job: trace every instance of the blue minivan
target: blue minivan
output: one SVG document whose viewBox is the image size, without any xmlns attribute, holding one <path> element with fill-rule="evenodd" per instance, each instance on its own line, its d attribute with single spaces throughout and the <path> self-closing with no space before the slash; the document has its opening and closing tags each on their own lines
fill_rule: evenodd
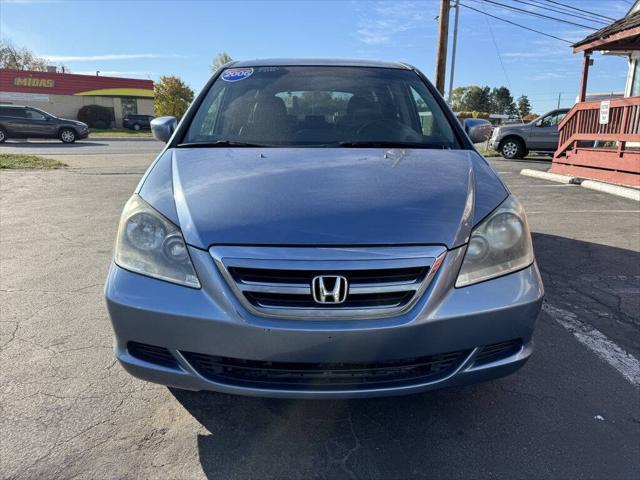
<svg viewBox="0 0 640 480">
<path fill-rule="evenodd" d="M 398 395 L 492 379 L 517 371 L 532 354 L 534 326 L 543 300 L 543 286 L 533 252 L 530 230 L 524 210 L 485 159 L 476 150 L 473 143 L 487 139 L 486 123 L 471 119 L 461 125 L 424 74 L 407 64 L 369 61 L 280 59 L 229 63 L 216 72 L 179 123 L 172 117 L 155 118 L 151 125 L 155 137 L 167 143 L 123 209 L 105 292 L 115 336 L 115 355 L 126 370 L 138 378 L 180 388 L 272 397 L 335 398 Z"/>
</svg>

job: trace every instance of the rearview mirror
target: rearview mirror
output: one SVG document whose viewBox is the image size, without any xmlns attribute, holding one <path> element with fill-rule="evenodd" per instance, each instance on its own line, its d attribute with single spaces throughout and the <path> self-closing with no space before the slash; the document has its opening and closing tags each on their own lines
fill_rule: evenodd
<svg viewBox="0 0 640 480">
<path fill-rule="evenodd" d="M 464 119 L 463 125 L 465 131 L 473 143 L 481 143 L 489 139 L 491 135 L 492 127 L 491 123 L 487 120 L 483 119 L 472 118 Z"/>
<path fill-rule="evenodd" d="M 153 136 L 158 140 L 165 143 L 169 141 L 175 130 L 177 126 L 177 121 L 176 117 L 172 116 L 161 116 L 163 117 L 158 117 L 152 120 L 150 124 Z"/>
</svg>

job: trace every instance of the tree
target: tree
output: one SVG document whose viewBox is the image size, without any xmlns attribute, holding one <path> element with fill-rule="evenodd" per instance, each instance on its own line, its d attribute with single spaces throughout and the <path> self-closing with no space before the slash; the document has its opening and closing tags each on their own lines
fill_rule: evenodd
<svg viewBox="0 0 640 480">
<path fill-rule="evenodd" d="M 501 86 L 503 87 L 495 88 L 493 89 L 491 94 L 493 107 L 492 109 L 492 113 L 504 114 L 513 115 L 517 114 L 516 109 L 513 98 L 510 91 L 507 87 Z"/>
<path fill-rule="evenodd" d="M 467 86 L 465 87 L 458 87 L 452 90 L 452 109 L 455 111 L 466 111 L 491 112 L 492 108 L 491 101 L 491 89 L 487 86 L 482 87 L 476 86 Z"/>
<path fill-rule="evenodd" d="M 467 110 L 463 106 L 463 99 L 466 93 L 470 87 L 465 86 L 463 87 L 457 87 L 452 90 L 451 101 L 451 107 L 453 111 L 458 112 Z"/>
<path fill-rule="evenodd" d="M 213 62 L 211 66 L 212 71 L 214 72 L 218 70 L 221 66 L 233 60 L 227 52 L 220 52 L 216 57 Z"/>
<path fill-rule="evenodd" d="M 47 63 L 46 59 L 37 57 L 28 48 L 19 48 L 6 41 L 0 41 L 0 68 L 19 70 L 42 71 L 47 71 Z"/>
<path fill-rule="evenodd" d="M 517 103 L 519 116 L 522 118 L 527 116 L 531 114 L 531 106 L 528 98 L 526 95 L 522 95 L 518 98 Z"/>
<path fill-rule="evenodd" d="M 167 115 L 179 118 L 185 113 L 194 96 L 193 90 L 186 85 L 179 77 L 173 76 L 161 76 L 159 82 L 155 83 L 154 88 L 154 95 L 155 99 L 154 108 L 154 112 L 156 116 L 162 116 Z"/>
<path fill-rule="evenodd" d="M 482 87 L 474 86 L 469 89 L 464 98 L 464 102 L 470 111 L 487 112 L 491 113 L 492 109 L 491 95 L 490 88 L 487 86 Z"/>
<path fill-rule="evenodd" d="M 4 40 L 0 40 L 0 68 L 30 71 L 47 71 L 47 66 L 51 64 L 47 59 L 36 56 L 32 51 L 25 47 L 15 47 L 10 41 Z M 65 65 L 59 64 L 57 66 L 64 72 L 71 72 Z"/>
</svg>

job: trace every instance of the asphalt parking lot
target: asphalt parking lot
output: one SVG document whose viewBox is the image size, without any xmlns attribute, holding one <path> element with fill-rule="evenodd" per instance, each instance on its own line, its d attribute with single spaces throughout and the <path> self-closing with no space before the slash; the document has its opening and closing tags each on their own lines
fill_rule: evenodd
<svg viewBox="0 0 640 480">
<path fill-rule="evenodd" d="M 492 160 L 493 165 L 527 209 L 547 295 L 536 333 L 536 352 L 528 364 L 515 375 L 488 383 L 397 398 L 344 401 L 295 401 L 249 398 L 181 391 L 137 381 L 113 361 L 111 328 L 101 295 L 121 208 L 161 145 L 157 142 L 92 140 L 69 146 L 48 142 L 1 145 L 0 153 L 35 153 L 57 158 L 70 165 L 68 169 L 52 171 L 1 171 L 0 179 L 0 477 L 9 479 L 54 478 L 221 478 L 297 479 L 524 478 L 638 479 L 640 470 L 640 373 L 636 369 L 640 353 L 640 204 L 572 185 L 561 185 L 518 175 L 521 168 L 548 168 L 548 162 Z M 621 348 L 621 352 L 601 351 L 602 345 Z M 620 352 L 629 360 L 620 366 Z"/>
</svg>

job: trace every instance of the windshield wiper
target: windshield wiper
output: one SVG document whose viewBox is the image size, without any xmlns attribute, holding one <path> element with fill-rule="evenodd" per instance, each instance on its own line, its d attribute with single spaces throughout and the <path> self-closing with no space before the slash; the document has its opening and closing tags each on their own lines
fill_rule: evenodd
<svg viewBox="0 0 640 480">
<path fill-rule="evenodd" d="M 266 147 L 269 145 L 241 142 L 226 140 L 219 140 L 212 142 L 202 142 L 182 143 L 177 145 L 178 148 L 201 148 L 224 147 Z"/>
<path fill-rule="evenodd" d="M 405 142 L 387 141 L 346 141 L 338 143 L 338 146 L 348 148 L 394 148 L 439 149 L 448 149 L 447 145 L 440 143 Z"/>
</svg>

